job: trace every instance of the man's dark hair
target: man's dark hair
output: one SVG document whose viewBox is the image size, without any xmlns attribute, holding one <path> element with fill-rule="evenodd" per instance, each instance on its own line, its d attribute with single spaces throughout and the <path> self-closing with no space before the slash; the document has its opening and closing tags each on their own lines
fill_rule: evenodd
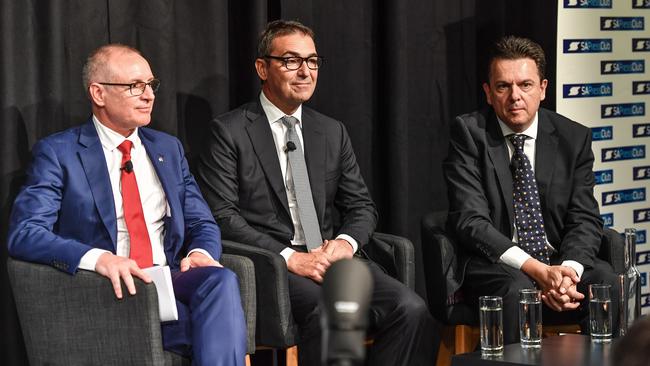
<svg viewBox="0 0 650 366">
<path fill-rule="evenodd" d="M 297 21 L 276 20 L 267 24 L 266 28 L 260 36 L 257 51 L 257 58 L 264 58 L 264 56 L 271 54 L 272 43 L 275 38 L 296 33 L 301 33 L 308 36 L 314 40 L 314 32 L 308 27 Z"/>
<path fill-rule="evenodd" d="M 491 75 L 491 68 L 494 61 L 499 59 L 506 60 L 515 60 L 525 58 L 532 59 L 535 63 L 541 80 L 545 79 L 546 60 L 544 52 L 540 45 L 529 39 L 510 35 L 500 39 L 495 43 L 490 55 L 487 69 L 488 82 Z"/>
</svg>

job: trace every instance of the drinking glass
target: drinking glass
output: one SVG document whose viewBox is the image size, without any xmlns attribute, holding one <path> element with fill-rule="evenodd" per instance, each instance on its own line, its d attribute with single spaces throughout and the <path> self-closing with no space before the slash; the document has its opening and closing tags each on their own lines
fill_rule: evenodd
<svg viewBox="0 0 650 366">
<path fill-rule="evenodd" d="M 519 291 L 519 325 L 521 346 L 524 348 L 540 348 L 542 339 L 542 312 L 541 291 L 536 289 L 523 289 Z"/>
<path fill-rule="evenodd" d="M 497 356 L 502 355 L 504 346 L 503 335 L 503 311 L 502 298 L 498 296 L 481 296 L 479 299 L 480 323 L 480 331 L 481 353 L 485 356 Z"/>
<path fill-rule="evenodd" d="M 607 284 L 593 284 L 589 286 L 589 313 L 591 338 L 592 342 L 601 343 L 606 343 L 611 342 L 612 332 L 611 295 L 610 297 L 611 286 Z"/>
</svg>

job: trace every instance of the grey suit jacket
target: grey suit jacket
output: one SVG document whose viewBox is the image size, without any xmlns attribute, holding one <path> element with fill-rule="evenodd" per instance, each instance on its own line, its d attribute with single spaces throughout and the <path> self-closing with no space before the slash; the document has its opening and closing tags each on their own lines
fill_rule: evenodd
<svg viewBox="0 0 650 366">
<path fill-rule="evenodd" d="M 202 154 L 198 169 L 198 180 L 204 195 L 222 231 L 222 238 L 260 246 L 278 253 L 289 245 L 294 231 L 291 219 L 281 170 L 269 123 L 260 103 L 256 101 L 244 105 L 213 120 L 211 126 L 210 144 L 207 150 Z M 342 123 L 303 106 L 302 127 L 305 158 L 316 211 L 323 239 L 331 239 L 340 233 L 348 234 L 358 241 L 360 247 L 367 243 L 376 226 L 377 213 L 359 169 L 348 135 Z"/>
<path fill-rule="evenodd" d="M 449 226 L 453 230 L 467 255 L 483 256 L 496 263 L 501 255 L 513 244 L 511 240 L 514 217 L 512 198 L 512 178 L 506 143 L 493 110 L 489 109 L 460 116 L 452 123 L 449 154 L 443 165 L 448 186 L 449 204 Z M 594 157 L 591 148 L 591 134 L 589 129 L 556 113 L 540 108 L 538 136 L 536 142 L 535 173 L 539 191 L 547 238 L 550 244 L 559 251 L 559 261 L 574 260 L 590 268 L 599 249 L 602 235 L 602 222 L 593 192 L 594 181 L 593 168 Z"/>
</svg>

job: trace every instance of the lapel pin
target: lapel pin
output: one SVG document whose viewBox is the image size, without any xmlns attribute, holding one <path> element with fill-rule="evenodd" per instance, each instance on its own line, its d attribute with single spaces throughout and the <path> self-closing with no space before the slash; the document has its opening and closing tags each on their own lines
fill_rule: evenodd
<svg viewBox="0 0 650 366">
<path fill-rule="evenodd" d="M 159 156 L 158 159 L 159 162 L 164 162 L 164 160 L 163 156 Z"/>
</svg>

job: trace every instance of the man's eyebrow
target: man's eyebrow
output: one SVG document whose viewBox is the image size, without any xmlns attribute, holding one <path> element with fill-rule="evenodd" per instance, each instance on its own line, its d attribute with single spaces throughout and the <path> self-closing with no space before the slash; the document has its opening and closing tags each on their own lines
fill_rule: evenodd
<svg viewBox="0 0 650 366">
<path fill-rule="evenodd" d="M 283 53 L 283 56 L 296 57 L 303 57 L 298 53 L 294 51 L 285 51 L 287 52 Z M 304 57 L 308 57 L 317 56 L 317 53 L 314 52 L 310 54 Z"/>
</svg>

